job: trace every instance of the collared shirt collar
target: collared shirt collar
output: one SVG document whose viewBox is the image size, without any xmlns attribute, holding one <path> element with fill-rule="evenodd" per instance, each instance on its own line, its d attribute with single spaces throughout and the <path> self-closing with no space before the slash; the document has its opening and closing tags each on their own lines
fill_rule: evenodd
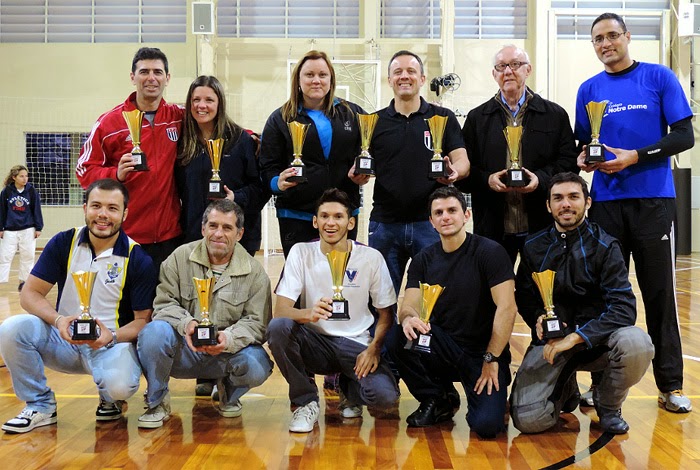
<svg viewBox="0 0 700 470">
<path fill-rule="evenodd" d="M 425 101 L 423 97 L 420 97 L 420 104 L 419 110 L 411 114 L 424 114 L 428 112 L 430 105 Z M 396 100 L 392 99 L 387 109 L 389 116 L 395 116 L 400 113 L 398 113 L 395 108 L 395 101 Z"/>
<path fill-rule="evenodd" d="M 510 110 L 507 102 L 502 92 L 499 91 L 500 97 L 503 104 L 509 109 L 513 116 L 514 117 L 516 117 L 520 110 L 526 99 L 527 92 L 527 88 L 525 88 L 521 97 L 518 102 L 517 107 L 515 111 Z"/>
<path fill-rule="evenodd" d="M 120 229 L 119 234 L 112 249 L 112 253 L 116 256 L 129 257 L 129 241 L 127 236 L 124 231 Z M 90 247 L 94 254 L 94 250 L 90 241 L 89 236 L 89 230 L 87 226 L 84 226 L 81 230 L 79 236 L 79 244 L 87 243 Z"/>
</svg>

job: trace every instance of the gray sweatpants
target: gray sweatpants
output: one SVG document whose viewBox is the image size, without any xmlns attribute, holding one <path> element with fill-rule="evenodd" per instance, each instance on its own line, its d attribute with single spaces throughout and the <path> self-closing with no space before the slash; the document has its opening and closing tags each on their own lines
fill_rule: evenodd
<svg viewBox="0 0 700 470">
<path fill-rule="evenodd" d="M 602 371 L 602 379 L 594 392 L 594 400 L 597 406 L 612 410 L 620 409 L 631 387 L 640 381 L 647 369 L 654 355 L 654 348 L 647 333 L 634 325 L 620 329 L 611 334 L 605 344 L 590 350 L 570 350 L 556 356 L 554 364 L 549 364 L 543 357 L 544 346 L 530 345 L 517 372 L 511 394 L 510 413 L 516 428 L 524 433 L 535 433 L 544 431 L 555 425 L 564 402 L 576 391 L 575 372 L 579 370 L 595 372 Z"/>
</svg>

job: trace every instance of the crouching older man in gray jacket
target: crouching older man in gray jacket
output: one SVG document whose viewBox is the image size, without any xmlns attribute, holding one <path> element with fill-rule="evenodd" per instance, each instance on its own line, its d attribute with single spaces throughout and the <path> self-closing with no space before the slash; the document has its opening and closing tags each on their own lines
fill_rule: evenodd
<svg viewBox="0 0 700 470">
<path fill-rule="evenodd" d="M 153 321 L 144 328 L 138 338 L 138 353 L 148 385 L 146 400 L 148 410 L 139 418 L 138 426 L 142 428 L 160 428 L 170 415 L 168 383 L 170 377 L 214 379 L 218 380 L 219 402 L 216 408 L 223 417 L 239 417 L 243 410 L 239 399 L 251 388 L 262 384 L 271 374 L 273 364 L 262 347 L 268 322 L 271 316 L 271 296 L 270 281 L 262 266 L 249 255 L 238 243 L 243 233 L 244 216 L 241 208 L 232 201 L 224 199 L 212 202 L 204 212 L 202 223 L 203 239 L 186 244 L 176 249 L 162 265 L 154 305 Z M 194 345 L 192 336 L 202 319 L 202 307 L 193 278 L 214 279 L 209 298 L 209 315 L 212 323 L 217 327 L 216 344 L 199 346 Z"/>
</svg>

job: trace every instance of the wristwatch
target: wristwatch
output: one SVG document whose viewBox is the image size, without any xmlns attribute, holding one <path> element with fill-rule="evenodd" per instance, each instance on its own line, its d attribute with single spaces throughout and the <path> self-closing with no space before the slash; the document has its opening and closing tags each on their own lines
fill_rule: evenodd
<svg viewBox="0 0 700 470">
<path fill-rule="evenodd" d="M 112 348 L 117 342 L 117 336 L 115 331 L 111 331 L 112 337 L 112 339 L 105 347 L 108 349 Z"/>
<path fill-rule="evenodd" d="M 489 363 L 491 363 L 496 361 L 500 358 L 496 356 L 495 356 L 490 352 L 486 352 L 483 356 L 483 358 L 484 362 Z"/>
</svg>

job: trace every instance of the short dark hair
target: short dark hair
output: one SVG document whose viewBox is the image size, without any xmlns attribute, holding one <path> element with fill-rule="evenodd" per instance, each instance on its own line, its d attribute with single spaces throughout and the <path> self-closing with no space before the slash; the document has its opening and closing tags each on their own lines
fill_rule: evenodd
<svg viewBox="0 0 700 470">
<path fill-rule="evenodd" d="M 618 22 L 623 29 L 623 33 L 627 31 L 626 25 L 622 17 L 615 13 L 607 12 L 598 16 L 593 22 L 591 26 L 591 34 L 594 26 L 599 22 L 605 20 L 614 20 Z"/>
<path fill-rule="evenodd" d="M 244 225 L 244 213 L 241 207 L 236 203 L 228 199 L 216 199 L 211 202 L 204 211 L 202 218 L 202 226 L 207 225 L 209 214 L 213 210 L 226 214 L 233 212 L 236 217 L 236 226 L 238 229 L 242 229 Z"/>
<path fill-rule="evenodd" d="M 571 172 L 562 172 L 564 173 L 559 173 L 553 176 L 550 181 L 548 187 L 547 196 L 547 200 L 550 200 L 553 186 L 557 184 L 568 183 L 568 182 L 577 183 L 581 186 L 584 198 L 584 199 L 588 199 L 589 195 L 590 195 L 587 183 L 581 176 L 575 173 Z"/>
<path fill-rule="evenodd" d="M 164 65 L 164 70 L 167 75 L 169 71 L 168 61 L 166 56 L 159 48 L 141 47 L 135 54 L 132 61 L 132 66 L 131 71 L 133 74 L 136 70 L 137 62 L 141 60 L 161 60 Z"/>
<path fill-rule="evenodd" d="M 326 190 L 325 190 L 321 196 L 318 200 L 316 206 L 316 210 L 315 212 L 317 216 L 321 205 L 327 203 L 338 203 L 344 206 L 348 214 L 348 218 L 352 217 L 353 206 L 349 197 L 346 192 L 336 188 L 331 188 Z"/>
<path fill-rule="evenodd" d="M 438 188 L 431 193 L 429 197 L 428 204 L 429 213 L 432 213 L 432 204 L 434 200 L 439 199 L 446 199 L 452 197 L 456 198 L 459 202 L 462 208 L 465 213 L 467 209 L 467 204 L 465 195 L 459 190 L 453 186 L 444 186 Z"/>
<path fill-rule="evenodd" d="M 88 186 L 85 192 L 84 201 L 86 203 L 88 202 L 90 193 L 95 189 L 107 191 L 114 191 L 116 190 L 121 192 L 123 196 L 124 204 L 124 209 L 126 209 L 128 205 L 129 199 L 129 194 L 127 189 L 125 185 L 117 180 L 109 178 L 100 179 L 93 182 Z"/>
<path fill-rule="evenodd" d="M 389 77 L 391 74 L 391 65 L 394 60 L 395 59 L 400 56 L 411 56 L 415 58 L 420 64 L 420 68 L 421 76 L 425 75 L 424 72 L 424 66 L 422 61 L 420 57 L 416 54 L 410 51 L 406 50 L 400 50 L 393 54 L 393 55 L 389 61 L 387 69 L 388 75 Z"/>
</svg>

